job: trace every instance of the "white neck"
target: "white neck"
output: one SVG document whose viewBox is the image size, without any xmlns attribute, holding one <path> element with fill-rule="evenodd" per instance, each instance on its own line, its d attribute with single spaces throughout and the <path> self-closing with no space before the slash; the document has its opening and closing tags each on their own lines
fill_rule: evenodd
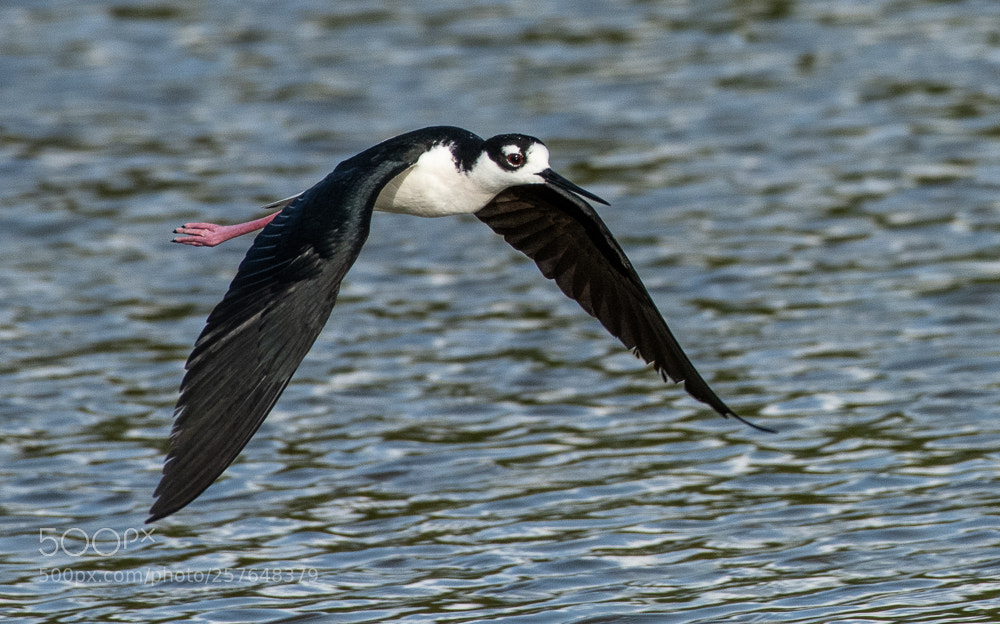
<svg viewBox="0 0 1000 624">
<path fill-rule="evenodd" d="M 531 145 L 524 156 L 527 161 L 524 166 L 515 170 L 503 169 L 484 152 L 479 157 L 468 170 L 460 171 L 449 144 L 438 144 L 420 156 L 414 165 L 390 181 L 380 193 L 374 206 L 375 210 L 429 217 L 474 213 L 481 209 L 503 190 L 516 185 L 539 184 L 545 182 L 538 174 L 549 168 L 547 148 L 540 144 Z"/>
<path fill-rule="evenodd" d="M 391 180 L 380 193 L 376 201 L 375 210 L 429 217 L 474 213 L 486 205 L 501 189 L 495 191 L 483 188 L 469 172 L 458 172 L 451 149 L 446 145 L 437 145 L 419 157 L 416 164 Z"/>
</svg>

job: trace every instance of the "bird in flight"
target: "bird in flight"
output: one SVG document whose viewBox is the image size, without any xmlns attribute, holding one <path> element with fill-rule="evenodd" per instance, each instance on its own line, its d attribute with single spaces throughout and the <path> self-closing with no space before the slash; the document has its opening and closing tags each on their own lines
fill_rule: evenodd
<svg viewBox="0 0 1000 624">
<path fill-rule="evenodd" d="M 550 169 L 548 148 L 538 139 L 520 134 L 502 134 L 486 140 L 461 128 L 442 126 L 413 131 L 382 142 L 340 163 L 329 175 L 306 191 L 268 206 L 275 213 L 248 223 L 226 226 L 192 222 L 174 231 L 183 235 L 174 242 L 197 246 L 211 246 L 261 228 L 221 302 L 213 309 L 187 361 L 163 472 L 147 523 L 166 517 L 192 502 L 231 464 L 268 415 L 332 312 L 342 281 L 365 243 L 374 210 L 429 217 L 462 214 L 473 214 L 537 264 L 541 272 L 633 352 L 655 368 L 665 381 L 683 382 L 688 393 L 725 417 L 731 416 L 759 430 L 771 431 L 742 419 L 711 390 L 674 338 L 628 258 L 587 200 L 608 204 Z"/>
</svg>

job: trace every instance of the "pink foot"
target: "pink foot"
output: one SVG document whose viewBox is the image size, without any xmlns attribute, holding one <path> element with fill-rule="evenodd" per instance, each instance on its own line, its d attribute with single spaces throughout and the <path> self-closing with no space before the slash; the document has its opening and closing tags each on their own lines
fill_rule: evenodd
<svg viewBox="0 0 1000 624">
<path fill-rule="evenodd" d="M 231 239 L 262 228 L 278 214 L 278 211 L 265 217 L 249 222 L 226 226 L 209 223 L 187 223 L 175 229 L 173 233 L 187 235 L 172 239 L 172 242 L 193 246 L 212 247 Z"/>
<path fill-rule="evenodd" d="M 187 235 L 187 236 L 173 238 L 172 242 L 195 246 L 213 247 L 233 237 L 228 235 L 227 230 L 232 226 L 224 226 L 208 223 L 187 223 L 182 226 L 175 229 L 173 233 Z"/>
</svg>

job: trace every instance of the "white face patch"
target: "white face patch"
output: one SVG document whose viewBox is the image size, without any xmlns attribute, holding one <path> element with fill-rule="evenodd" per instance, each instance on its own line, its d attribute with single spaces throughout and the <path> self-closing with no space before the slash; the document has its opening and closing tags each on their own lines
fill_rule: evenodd
<svg viewBox="0 0 1000 624">
<path fill-rule="evenodd" d="M 550 168 L 549 159 L 549 151 L 543 144 L 535 143 L 529 147 L 526 156 L 526 163 L 522 168 L 528 170 L 531 174 L 536 176 L 543 171 Z"/>
<path fill-rule="evenodd" d="M 522 155 L 523 161 L 518 168 L 512 170 L 499 165 L 485 153 L 476 160 L 468 175 L 482 191 L 492 197 L 509 187 L 527 184 L 540 184 L 545 182 L 538 174 L 549 168 L 547 148 L 540 144 L 533 144 L 528 149 L 526 153 L 522 154 L 520 148 L 515 145 L 504 146 L 500 149 L 503 158 L 508 159 L 511 154 Z M 505 166 L 510 167 L 515 165 L 508 160 Z"/>
</svg>

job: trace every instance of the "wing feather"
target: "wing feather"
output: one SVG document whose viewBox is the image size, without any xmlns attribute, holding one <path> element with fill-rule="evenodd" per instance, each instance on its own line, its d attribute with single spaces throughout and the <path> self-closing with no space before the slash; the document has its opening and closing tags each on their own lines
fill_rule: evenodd
<svg viewBox="0 0 1000 624">
<path fill-rule="evenodd" d="M 187 362 L 170 438 L 171 444 L 147 523 L 169 515 L 195 499 L 228 467 L 259 428 L 323 328 L 335 304 L 342 279 L 356 259 L 369 231 L 372 208 L 381 186 L 412 163 L 404 160 L 379 162 L 371 167 L 359 167 L 349 159 L 320 183 L 294 199 L 261 232 L 243 260 L 223 300 L 213 310 Z"/>
<path fill-rule="evenodd" d="M 690 395 L 707 404 L 723 416 L 732 416 L 746 423 L 715 394 L 694 367 L 667 326 L 629 260 L 593 208 L 579 196 L 551 185 L 524 185 L 506 189 L 475 215 L 504 238 L 511 245 L 535 261 L 544 276 L 555 281 L 564 294 L 575 300 L 589 314 L 597 318 L 611 334 L 657 370 L 663 378 L 681 382 Z"/>
</svg>

